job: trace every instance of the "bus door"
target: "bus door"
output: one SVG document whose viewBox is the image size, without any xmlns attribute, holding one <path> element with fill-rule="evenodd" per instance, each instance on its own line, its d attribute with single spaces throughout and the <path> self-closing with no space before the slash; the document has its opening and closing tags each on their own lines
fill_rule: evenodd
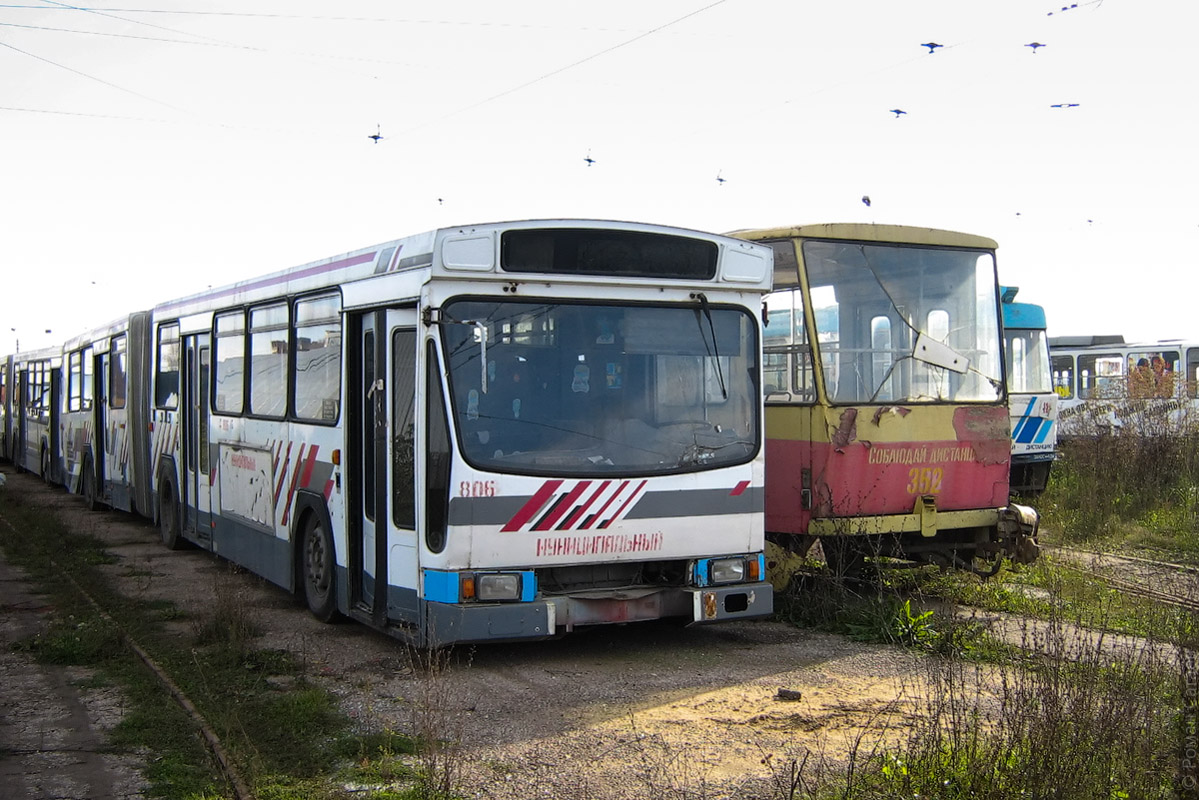
<svg viewBox="0 0 1199 800">
<path fill-rule="evenodd" d="M 27 418 L 31 395 L 28 387 L 29 373 L 27 369 L 23 369 L 16 372 L 17 376 L 13 406 L 16 419 L 14 435 L 13 461 L 19 471 L 25 469 L 27 462 L 26 442 L 27 430 Z"/>
<path fill-rule="evenodd" d="M 205 339 L 198 335 L 186 335 L 183 341 L 183 383 L 181 397 L 183 416 L 180 434 L 183 483 L 182 487 L 185 530 L 192 531 L 200 542 L 208 542 L 211 538 L 211 503 L 209 429 L 209 415 L 210 347 Z"/>
<path fill-rule="evenodd" d="M 101 418 L 96 421 L 101 428 L 104 446 L 97 459 L 103 462 L 102 472 L 107 482 L 104 494 L 114 506 L 129 510 L 128 477 L 122 451 L 126 445 L 128 432 L 126 428 L 127 384 L 127 340 L 125 335 L 112 337 L 108 353 L 104 356 L 102 377 L 105 382 L 104 393 L 105 399 L 100 412 Z"/>
<path fill-rule="evenodd" d="M 416 311 L 393 309 L 356 315 L 350 329 L 359 340 L 350 372 L 352 409 L 347 436 L 350 447 L 350 579 L 351 603 L 360 611 L 369 613 L 378 625 L 390 617 L 415 622 L 417 574 L 413 442 L 415 405 Z M 389 597 L 384 586 L 403 587 Z"/>
<path fill-rule="evenodd" d="M 108 412 L 109 354 L 104 352 L 95 354 L 93 365 L 93 434 L 94 450 L 92 454 L 93 467 L 95 474 L 97 496 L 107 501 L 110 495 L 106 485 L 108 456 L 107 454 L 109 437 L 107 428 Z"/>
</svg>

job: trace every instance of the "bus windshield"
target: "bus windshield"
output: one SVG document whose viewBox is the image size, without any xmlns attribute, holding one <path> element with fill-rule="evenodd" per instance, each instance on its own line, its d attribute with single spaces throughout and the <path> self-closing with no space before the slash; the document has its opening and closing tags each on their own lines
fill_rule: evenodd
<svg viewBox="0 0 1199 800">
<path fill-rule="evenodd" d="M 1009 391 L 1014 393 L 1037 394 L 1048 394 L 1054 391 L 1048 344 L 1044 329 L 1020 329 L 1006 328 L 1005 333 L 1005 352 L 1007 360 Z"/>
<path fill-rule="evenodd" d="M 441 331 L 448 364 L 453 413 L 462 451 L 467 461 L 478 468 L 504 472 L 553 475 L 653 474 L 704 470 L 745 462 L 757 454 L 759 403 L 756 321 L 742 309 L 710 305 L 701 297 L 694 305 L 665 307 L 477 299 L 453 300 L 443 308 Z"/>
<path fill-rule="evenodd" d="M 833 403 L 922 402 L 993 402 L 1002 396 L 1002 370 L 997 288 L 993 255 L 986 251 L 841 241 L 805 240 L 802 245 L 816 327 L 812 343 L 819 352 L 826 394 Z"/>
</svg>

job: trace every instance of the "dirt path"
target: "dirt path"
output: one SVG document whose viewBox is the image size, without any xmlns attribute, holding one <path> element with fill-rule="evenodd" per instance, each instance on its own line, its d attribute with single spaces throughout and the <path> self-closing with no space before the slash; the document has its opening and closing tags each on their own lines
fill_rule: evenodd
<svg viewBox="0 0 1199 800">
<path fill-rule="evenodd" d="M 122 700 L 114 689 L 80 688 L 92 674 L 87 670 L 39 664 L 30 654 L 14 649 L 13 645 L 45 631 L 51 610 L 43 596 L 38 595 L 24 572 L 6 562 L 0 552 L 0 749 L 0 797 L 36 800 L 99 800 L 140 798 L 145 784 L 140 775 L 141 759 L 108 752 L 107 733 L 121 718 Z"/>
<path fill-rule="evenodd" d="M 200 551 L 169 552 L 160 546 L 155 528 L 123 513 L 87 513 L 80 500 L 24 476 L 10 476 L 9 488 L 53 509 L 77 532 L 95 535 L 105 542 L 116 563 L 102 567 L 125 595 L 145 601 L 171 600 L 185 613 L 174 625 L 179 636 L 189 637 L 220 594 L 245 605 L 262 635 L 257 645 L 291 651 L 315 678 L 336 694 L 344 710 L 364 729 L 410 731 L 423 719 L 464 744 L 460 759 L 471 794 L 497 798 L 639 798 L 689 789 L 694 797 L 767 796 L 772 764 L 780 764 L 807 747 L 835 763 L 844 760 L 864 729 L 902 730 L 912 707 L 918 658 L 907 652 L 761 621 L 688 629 L 662 623 L 598 628 L 554 641 L 461 648 L 442 669 L 421 669 L 418 656 L 396 641 L 355 624 L 320 625 L 285 592 Z"/>
</svg>

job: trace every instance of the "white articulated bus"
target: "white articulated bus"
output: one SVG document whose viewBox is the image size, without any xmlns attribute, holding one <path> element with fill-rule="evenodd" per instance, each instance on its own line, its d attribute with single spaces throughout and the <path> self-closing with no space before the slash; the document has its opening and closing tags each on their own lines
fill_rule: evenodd
<svg viewBox="0 0 1199 800">
<path fill-rule="evenodd" d="M 5 418 L 8 440 L 7 455 L 18 470 L 33 472 L 47 481 L 57 482 L 60 457 L 59 429 L 56 423 L 60 389 L 61 347 L 48 347 L 33 351 L 22 352 L 11 357 Z"/>
<path fill-rule="evenodd" d="M 14 411 L 12 402 L 13 370 L 13 355 L 0 356 L 0 459 L 12 461 Z"/>
<path fill-rule="evenodd" d="M 772 590 L 764 575 L 764 459 L 760 367 L 762 298 L 771 287 L 772 251 L 761 245 L 693 231 L 630 223 L 552 219 L 441 229 L 161 304 L 149 312 L 149 471 L 163 543 L 175 548 L 188 540 L 303 594 L 313 614 L 325 621 L 340 613 L 424 646 L 473 641 L 547 638 L 586 625 L 681 617 L 695 624 L 771 614 Z"/>
<path fill-rule="evenodd" d="M 63 470 L 60 482 L 70 491 L 83 495 L 90 510 L 103 505 L 149 517 L 153 515 L 148 465 L 148 438 L 149 312 L 137 312 L 70 340 L 62 347 L 63 395 L 60 403 Z"/>
</svg>

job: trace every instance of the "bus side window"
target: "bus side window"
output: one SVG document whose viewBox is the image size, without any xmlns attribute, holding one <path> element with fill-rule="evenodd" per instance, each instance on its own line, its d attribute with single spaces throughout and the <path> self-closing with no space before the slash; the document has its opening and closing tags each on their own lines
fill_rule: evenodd
<svg viewBox="0 0 1199 800">
<path fill-rule="evenodd" d="M 1061 397 L 1065 399 L 1073 398 L 1075 394 L 1074 381 L 1074 368 L 1072 356 L 1052 356 L 1052 366 L 1054 391 Z"/>
<path fill-rule="evenodd" d="M 1194 398 L 1199 397 L 1199 348 L 1192 347 L 1187 349 L 1186 358 L 1186 390 L 1187 396 Z"/>
</svg>

